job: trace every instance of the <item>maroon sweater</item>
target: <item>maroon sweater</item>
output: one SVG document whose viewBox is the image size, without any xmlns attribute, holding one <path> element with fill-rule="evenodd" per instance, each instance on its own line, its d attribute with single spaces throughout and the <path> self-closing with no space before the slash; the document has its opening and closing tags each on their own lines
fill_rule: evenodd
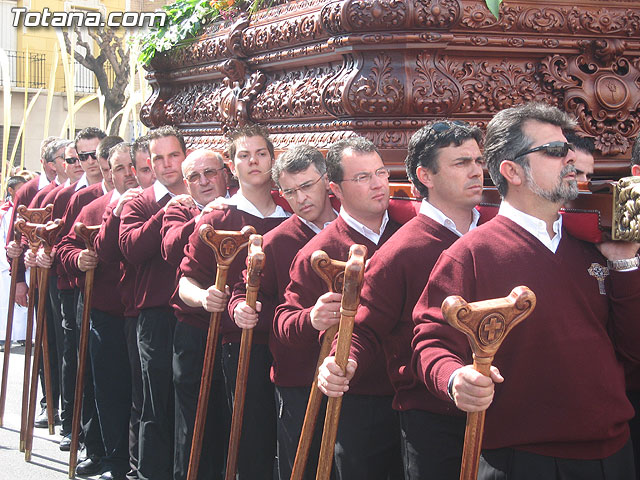
<svg viewBox="0 0 640 480">
<path fill-rule="evenodd" d="M 216 210 L 202 216 L 194 228 L 194 232 L 190 235 L 188 243 L 184 250 L 186 254 L 180 265 L 181 275 L 193 279 L 201 285 L 207 287 L 215 283 L 217 265 L 214 254 L 210 247 L 201 240 L 198 232 L 201 225 L 207 223 L 220 230 L 237 231 L 248 225 L 253 226 L 258 234 L 265 234 L 283 222 L 286 218 L 260 218 L 245 212 L 233 205 L 224 210 Z M 172 300 L 178 320 L 196 327 L 207 330 L 211 314 L 200 308 L 189 307 L 179 298 L 177 289 Z M 229 316 L 228 311 L 223 311 L 221 321 L 222 343 L 236 343 L 240 342 L 242 331 Z M 247 249 L 243 248 L 238 254 L 228 270 L 227 285 L 235 285 L 241 278 L 241 274 L 246 265 Z M 255 330 L 253 340 L 255 344 L 268 344 L 268 330 Z"/>
<path fill-rule="evenodd" d="M 196 207 L 186 207 L 182 205 L 171 205 L 164 214 L 161 232 L 162 238 L 161 251 L 163 258 L 169 263 L 176 268 L 176 274 L 184 255 L 184 248 L 188 242 L 189 236 L 193 233 L 195 224 L 195 218 L 201 211 Z"/>
<path fill-rule="evenodd" d="M 285 291 L 283 303 L 277 307 L 274 322 L 274 331 L 275 339 L 282 344 L 282 348 L 295 347 L 300 353 L 293 364 L 281 365 L 281 381 L 284 386 L 309 386 L 313 382 L 320 348 L 320 332 L 311 325 L 310 313 L 318 298 L 327 292 L 327 286 L 311 267 L 310 259 L 313 252 L 323 249 L 332 259 L 344 261 L 348 259 L 349 248 L 354 244 L 361 244 L 367 247 L 369 257 L 397 231 L 400 225 L 390 220 L 387 225 L 378 245 L 374 243 L 347 225 L 340 216 L 306 244 L 294 258 L 290 271 L 290 282 Z M 352 382 L 350 392 L 354 394 L 383 395 L 392 395 L 393 391 L 387 375 L 379 375 L 385 368 L 384 358 L 378 354 L 378 361 L 368 369 L 363 369 L 358 381 Z M 283 372 L 285 366 L 290 370 Z"/>
<path fill-rule="evenodd" d="M 38 191 L 39 181 L 39 176 L 37 176 L 26 182 L 17 192 L 13 201 L 14 205 L 7 237 L 7 244 L 14 239 L 14 226 L 16 219 L 18 207 L 22 205 L 28 206 L 31 202 Z M 20 256 L 18 261 L 17 282 L 25 282 L 25 273 L 24 256 Z M 28 242 L 23 237 L 22 244 L 26 244 Z M 10 267 L 12 263 L 12 259 L 8 258 Z"/>
<path fill-rule="evenodd" d="M 71 195 L 63 216 L 64 225 L 60 233 L 57 238 L 57 243 L 54 252 L 58 262 L 56 269 L 58 276 L 58 280 L 57 285 L 59 289 L 72 289 L 75 285 L 74 275 L 64 269 L 60 262 L 60 257 L 57 251 L 59 242 L 70 232 L 72 231 L 77 217 L 82 209 L 96 199 L 104 195 L 101 182 L 81 189 Z M 63 189 L 56 199 L 66 193 L 67 189 Z M 71 186 L 66 188 L 76 188 Z"/>
<path fill-rule="evenodd" d="M 140 310 L 148 308 L 168 308 L 175 288 L 176 269 L 163 259 L 161 253 L 161 229 L 164 212 L 163 208 L 170 200 L 169 193 L 158 202 L 155 199 L 154 187 L 150 186 L 137 197 L 125 204 L 121 213 L 119 240 L 120 248 L 126 260 L 137 267 L 137 274 L 134 293 L 136 308 Z"/>
<path fill-rule="evenodd" d="M 99 262 L 94 274 L 94 283 L 92 301 L 92 308 L 96 309 L 115 316 L 121 316 L 125 313 L 118 288 L 113 288 L 119 284 L 120 276 L 120 262 Z M 61 241 L 58 245 L 58 254 L 63 267 L 70 277 L 74 278 L 78 288 L 84 291 L 84 281 L 85 273 L 78 268 L 77 263 L 80 252 L 86 248 L 84 241 L 77 236 L 73 229 Z M 107 206 L 112 199 L 113 190 L 83 207 L 74 221 L 83 223 L 88 226 L 100 225 Z"/>
<path fill-rule="evenodd" d="M 95 248 L 101 262 L 109 264 L 119 264 L 120 278 L 118 285 L 118 289 L 124 309 L 123 315 L 126 317 L 137 317 L 139 313 L 135 306 L 134 294 L 137 271 L 136 267 L 125 260 L 120 249 L 118 241 L 119 237 L 120 218 L 113 214 L 114 205 L 107 204 L 103 217 L 100 230 L 95 240 Z"/>
<path fill-rule="evenodd" d="M 299 358 L 304 357 L 306 347 L 287 345 L 277 341 L 273 333 L 273 321 L 276 307 L 284 301 L 284 293 L 289 281 L 289 269 L 296 254 L 315 234 L 308 226 L 303 223 L 296 214 L 288 219 L 265 235 L 263 239 L 263 250 L 265 254 L 265 262 L 262 274 L 258 299 L 262 303 L 262 307 L 256 331 L 266 332 L 269 336 L 269 344 L 273 359 L 271 374 L 271 379 L 276 385 L 287 386 L 288 382 L 287 376 L 294 370 L 290 367 L 298 364 Z M 238 282 L 235 287 L 229 305 L 229 316 L 233 315 L 233 311 L 237 305 L 246 299 L 246 268 L 242 275 L 245 280 Z"/>
<path fill-rule="evenodd" d="M 460 295 L 469 302 L 507 296 L 515 286 L 526 285 L 538 296 L 534 312 L 512 331 L 503 343 L 494 360 L 505 379 L 503 384 L 497 384 L 494 400 L 487 411 L 483 447 L 489 449 L 509 447 L 549 456 L 583 459 L 603 458 L 616 452 L 626 443 L 629 433 L 627 422 L 634 414 L 625 394 L 624 374 L 618 356 L 637 362 L 640 357 L 640 321 L 640 292 L 637 288 L 640 272 L 611 272 L 605 281 L 607 295 L 600 295 L 597 280 L 587 272 L 592 264 L 606 265 L 606 261 L 593 245 L 576 239 L 563 230 L 561 242 L 555 254 L 525 230 L 501 215 L 468 233 L 442 254 L 413 313 L 415 324 L 412 363 L 417 373 L 431 391 L 444 401 L 448 400 L 447 385 L 453 370 L 472 362 L 468 341 L 464 335 L 444 322 L 440 307 L 448 295 Z"/>
<path fill-rule="evenodd" d="M 438 413 L 463 415 L 451 402 L 442 400 L 432 395 L 414 374 L 411 368 L 411 344 L 414 324 L 412 318 L 413 309 L 423 291 L 430 273 L 441 253 L 459 239 L 458 235 L 426 216 L 419 214 L 400 228 L 396 234 L 377 250 L 367 266 L 361 297 L 361 303 L 356 315 L 352 340 L 351 356 L 359 363 L 354 381 L 358 381 L 359 368 L 367 369 L 378 362 L 378 346 L 382 347 L 386 358 L 388 374 L 395 391 L 393 407 L 398 410 L 418 409 Z"/>
<path fill-rule="evenodd" d="M 54 180 L 47 185 L 37 192 L 29 204 L 29 208 L 42 208 L 47 205 L 44 201 L 49 193 L 61 185 L 57 184 Z"/>
</svg>

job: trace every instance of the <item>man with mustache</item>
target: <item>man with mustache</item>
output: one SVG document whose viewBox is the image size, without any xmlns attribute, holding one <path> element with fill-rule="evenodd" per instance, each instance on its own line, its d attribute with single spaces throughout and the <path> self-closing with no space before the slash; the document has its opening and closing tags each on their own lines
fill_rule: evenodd
<svg viewBox="0 0 640 480">
<path fill-rule="evenodd" d="M 638 312 L 640 308 L 638 244 L 611 241 L 595 245 L 578 240 L 563 229 L 559 208 L 578 194 L 573 146 L 567 143 L 562 130 L 576 125 L 569 115 L 546 104 L 531 103 L 501 111 L 488 123 L 484 151 L 489 172 L 503 199 L 498 216 L 461 238 L 441 255 L 414 310 L 413 367 L 432 394 L 466 412 L 487 411 L 478 479 L 504 478 L 519 480 L 538 479 L 634 479 L 634 464 L 627 423 L 634 412 L 627 398 L 621 359 L 640 360 Z M 458 295 L 471 302 L 506 296 L 517 285 L 526 285 L 538 296 L 535 311 L 509 334 L 495 357 L 490 377 L 472 369 L 472 356 L 466 336 L 446 323 L 441 312 L 442 301 L 449 295 Z"/>
<path fill-rule="evenodd" d="M 328 396 L 340 396 L 349 389 L 349 382 L 358 368 L 366 369 L 374 362 L 380 347 L 385 352 L 387 372 L 395 390 L 393 406 L 399 413 L 403 441 L 405 479 L 432 478 L 458 480 L 465 426 L 464 415 L 449 402 L 442 401 L 430 393 L 416 377 L 411 368 L 413 329 L 412 311 L 440 254 L 462 236 L 477 226 L 479 214 L 475 207 L 481 201 L 484 163 L 479 146 L 483 137 L 479 129 L 460 122 L 435 121 L 420 129 L 411 137 L 405 162 L 408 177 L 423 198 L 419 214 L 403 226 L 390 240 L 380 247 L 367 266 L 360 304 L 355 320 L 351 351 L 351 359 L 345 376 L 333 357 L 327 357 L 320 369 L 318 386 Z"/>
<path fill-rule="evenodd" d="M 313 383 L 320 347 L 320 338 L 324 330 L 340 321 L 341 293 L 327 292 L 326 284 L 311 268 L 310 257 L 315 250 L 323 250 L 333 259 L 346 261 L 351 244 L 361 244 L 367 247 L 369 259 L 397 230 L 400 225 L 389 219 L 387 211 L 389 200 L 389 174 L 375 145 L 365 138 L 355 136 L 337 142 L 330 147 L 326 155 L 327 173 L 331 189 L 341 203 L 339 217 L 307 243 L 294 258 L 290 271 L 290 282 L 284 294 L 284 302 L 277 307 L 274 322 L 274 336 L 277 341 L 298 350 L 295 369 L 290 372 L 289 386 L 305 387 Z M 351 393 L 344 398 L 335 451 L 335 471 L 337 480 L 384 480 L 401 478 L 400 435 L 398 419 L 391 406 L 393 390 L 385 371 L 384 358 L 380 354 L 370 369 L 362 369 L 362 375 L 351 386 Z"/>
<path fill-rule="evenodd" d="M 274 148 L 265 129 L 257 124 L 237 130 L 231 134 L 227 150 L 231 170 L 239 182 L 239 191 L 226 201 L 229 207 L 204 214 L 197 223 L 185 249 L 185 256 L 180 265 L 182 277 L 179 283 L 178 295 L 174 295 L 173 303 L 178 321 L 179 335 L 174 343 L 174 352 L 189 352 L 193 357 L 193 369 L 188 377 L 182 376 L 185 372 L 181 369 L 175 373 L 174 382 L 182 382 L 183 406 L 188 394 L 194 407 L 193 418 L 189 423 L 194 421 L 210 316 L 210 312 L 222 311 L 220 330 L 221 344 L 217 350 L 207 423 L 212 426 L 205 431 L 204 436 L 213 435 L 214 429 L 224 431 L 224 409 L 233 404 L 241 331 L 227 313 L 228 291 L 223 292 L 215 289 L 216 262 L 213 252 L 200 238 L 198 232 L 201 225 L 210 223 L 215 229 L 236 231 L 247 225 L 253 226 L 258 234 L 264 234 L 281 224 L 290 215 L 275 203 L 271 194 L 271 171 L 274 158 Z M 272 477 L 275 457 L 275 417 L 262 415 L 264 409 L 275 411 L 273 386 L 268 379 L 272 359 L 268 347 L 268 335 L 256 334 L 253 339 L 247 386 L 243 426 L 238 457 L 238 479 L 266 479 Z M 220 468 L 224 462 L 228 440 L 218 437 L 210 441 L 218 444 L 211 450 L 216 457 L 207 462 L 199 472 L 199 478 L 221 478 Z M 228 286 L 240 281 L 248 250 L 243 247 L 229 268 L 227 280 Z M 189 453 L 175 465 L 174 480 L 185 478 Z M 222 396 L 219 390 L 225 386 L 228 406 L 220 403 Z M 174 357 L 174 365 L 179 365 L 181 360 Z"/>
</svg>

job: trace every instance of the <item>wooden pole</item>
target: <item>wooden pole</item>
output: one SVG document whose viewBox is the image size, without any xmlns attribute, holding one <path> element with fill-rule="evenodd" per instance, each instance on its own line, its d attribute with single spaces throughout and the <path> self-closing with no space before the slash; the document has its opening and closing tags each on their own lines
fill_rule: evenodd
<svg viewBox="0 0 640 480">
<path fill-rule="evenodd" d="M 338 330 L 338 324 L 327 329 L 324 333 L 316 367 L 316 371 L 312 383 L 302 428 L 297 449 L 291 476 L 291 480 L 303 480 L 309 453 L 315 430 L 318 415 L 323 396 L 317 385 L 317 379 L 318 369 L 331 350 L 333 340 Z M 329 291 L 334 293 L 343 291 L 344 273 L 347 262 L 331 259 L 322 249 L 312 253 L 311 260 L 312 269 L 323 279 Z"/>
<path fill-rule="evenodd" d="M 29 403 L 26 434 L 25 435 L 25 460 L 30 462 L 33 440 L 33 432 L 37 399 L 37 390 L 39 361 L 41 350 L 43 353 L 44 378 L 47 397 L 47 409 L 50 434 L 53 428 L 53 402 L 51 390 L 47 339 L 43 336 L 46 332 L 45 315 L 45 304 L 48 282 L 48 269 L 39 268 L 40 279 L 39 284 L 39 294 L 36 327 L 36 336 L 31 378 L 31 386 L 29 396 Z M 45 225 L 36 225 L 35 234 L 40 240 L 46 254 L 50 254 L 56 237 L 64 225 L 62 220 L 58 219 Z"/>
<path fill-rule="evenodd" d="M 349 356 L 354 320 L 360 299 L 360 293 L 363 282 L 367 250 L 365 246 L 356 244 L 351 246 L 349 254 L 349 259 L 345 268 L 344 282 L 341 305 L 341 313 L 336 350 L 336 362 L 345 372 Z M 320 450 L 316 480 L 329 480 L 333 463 L 334 449 L 338 426 L 341 407 L 342 397 L 332 397 L 328 399 L 323 435 Z"/>
<path fill-rule="evenodd" d="M 448 323 L 465 334 L 469 340 L 474 359 L 473 368 L 489 377 L 491 364 L 496 353 L 507 334 L 534 310 L 536 303 L 536 298 L 533 292 L 526 287 L 520 286 L 513 289 L 508 297 L 468 303 L 459 296 L 451 296 L 446 298 L 442 305 L 443 316 Z M 466 427 L 461 469 L 460 480 L 476 480 L 477 478 L 482 442 L 485 415 L 485 411 L 468 413 Z"/>
<path fill-rule="evenodd" d="M 94 269 L 90 269 L 85 272 L 85 282 L 83 298 L 83 311 L 79 343 L 78 360 L 78 365 L 76 375 L 76 385 L 74 397 L 74 406 L 72 420 L 72 426 L 68 474 L 70 478 L 74 478 L 77 464 L 77 455 L 79 444 L 80 421 L 82 412 L 82 402 L 83 396 L 86 365 L 86 355 L 88 343 L 88 336 L 90 321 L 91 304 L 93 289 L 94 273 Z M 77 222 L 74 226 L 74 230 L 77 236 L 83 239 L 88 250 L 94 251 L 94 241 L 99 231 L 100 226 L 85 226 L 82 222 Z"/>
<path fill-rule="evenodd" d="M 225 476 L 225 480 L 233 480 L 236 476 L 239 447 L 242 429 L 244 407 L 253 334 L 253 329 L 242 329 L 242 334 L 239 355 L 232 417 Z M 260 277 L 265 261 L 265 256 L 262 250 L 262 235 L 251 235 L 248 248 L 246 294 L 246 304 L 255 311 L 260 283 Z"/>
<path fill-rule="evenodd" d="M 221 311 L 211 313 L 206 346 L 193 435 L 187 476 L 187 480 L 196 480 L 198 471 L 210 392 L 213 374 L 215 355 L 218 340 Z M 224 291 L 229 267 L 235 258 L 240 249 L 246 246 L 251 234 L 255 234 L 255 228 L 246 225 L 240 232 L 234 231 L 216 231 L 209 223 L 200 226 L 199 237 L 213 250 L 217 264 L 215 285 L 218 290 Z"/>
</svg>

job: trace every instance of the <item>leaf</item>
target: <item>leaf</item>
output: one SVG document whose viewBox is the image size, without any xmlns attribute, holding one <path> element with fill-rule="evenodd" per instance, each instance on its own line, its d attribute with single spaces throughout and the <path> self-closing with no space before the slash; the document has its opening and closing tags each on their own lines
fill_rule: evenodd
<svg viewBox="0 0 640 480">
<path fill-rule="evenodd" d="M 485 0 L 487 7 L 497 20 L 499 19 L 499 11 L 500 5 L 502 2 L 502 0 Z"/>
</svg>

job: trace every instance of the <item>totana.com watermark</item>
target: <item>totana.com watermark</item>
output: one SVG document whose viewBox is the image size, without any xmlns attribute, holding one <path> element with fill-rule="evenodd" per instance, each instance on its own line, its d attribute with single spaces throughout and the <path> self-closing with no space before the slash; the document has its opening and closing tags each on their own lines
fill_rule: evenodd
<svg viewBox="0 0 640 480">
<path fill-rule="evenodd" d="M 41 11 L 31 11 L 24 7 L 15 7 L 11 9 L 13 16 L 13 27 L 23 26 L 28 27 L 111 27 L 133 27 L 164 26 L 166 21 L 166 12 L 110 12 L 107 16 L 106 20 L 100 12 L 90 11 L 72 11 L 68 12 L 60 11 L 51 12 L 47 6 Z"/>
</svg>

